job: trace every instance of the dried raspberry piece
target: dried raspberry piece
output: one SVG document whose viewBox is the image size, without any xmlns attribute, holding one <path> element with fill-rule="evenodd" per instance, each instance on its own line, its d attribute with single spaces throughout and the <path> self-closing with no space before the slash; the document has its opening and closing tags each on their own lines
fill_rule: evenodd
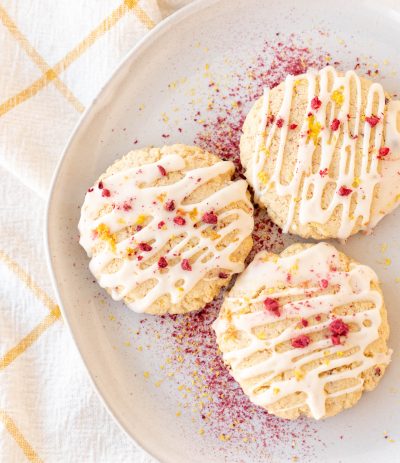
<svg viewBox="0 0 400 463">
<path fill-rule="evenodd" d="M 93 192 L 94 188 L 92 187 L 91 187 L 86 191 L 91 192 Z"/>
<path fill-rule="evenodd" d="M 365 117 L 366 122 L 368 122 L 369 123 L 371 127 L 375 127 L 378 123 L 380 120 L 380 118 L 374 115 L 372 115 L 368 117 Z"/>
<path fill-rule="evenodd" d="M 309 324 L 308 320 L 304 319 L 301 319 L 301 323 L 303 327 L 307 327 Z"/>
<path fill-rule="evenodd" d="M 383 148 L 382 146 L 379 150 L 378 158 L 381 159 L 389 154 L 390 150 L 390 148 L 385 146 Z"/>
<path fill-rule="evenodd" d="M 168 263 L 166 259 L 164 258 L 166 257 L 160 257 L 158 261 L 158 267 L 161 268 L 166 268 L 168 265 Z"/>
<path fill-rule="evenodd" d="M 292 130 L 296 129 L 298 126 L 298 124 L 293 123 L 291 124 L 290 124 L 289 128 Z"/>
<path fill-rule="evenodd" d="M 228 278 L 228 274 L 223 272 L 220 272 L 218 276 L 220 276 L 218 277 L 222 279 L 226 279 Z"/>
<path fill-rule="evenodd" d="M 279 302 L 277 299 L 270 298 L 266 298 L 264 301 L 264 306 L 266 310 L 274 314 L 274 315 L 279 317 L 280 316 L 280 312 L 279 307 L 280 307 Z"/>
<path fill-rule="evenodd" d="M 381 369 L 380 367 L 376 367 L 374 370 L 375 375 L 377 376 L 381 376 Z"/>
<path fill-rule="evenodd" d="M 181 268 L 186 271 L 192 271 L 192 268 L 188 259 L 183 259 L 181 263 Z"/>
<path fill-rule="evenodd" d="M 175 209 L 175 201 L 171 199 L 166 202 L 164 206 L 165 210 L 170 211 L 176 210 Z"/>
<path fill-rule="evenodd" d="M 166 170 L 163 166 L 159 165 L 157 165 L 157 167 L 162 176 L 166 176 L 167 175 L 167 171 Z"/>
<path fill-rule="evenodd" d="M 102 191 L 102 197 L 110 197 L 111 195 L 111 194 L 110 190 L 109 190 L 105 188 L 103 188 Z"/>
<path fill-rule="evenodd" d="M 338 318 L 332 321 L 329 325 L 329 329 L 333 335 L 345 336 L 347 335 L 349 331 L 349 327 L 342 319 Z"/>
<path fill-rule="evenodd" d="M 323 177 L 327 175 L 328 173 L 328 168 L 325 168 L 321 170 L 320 169 L 319 173 L 321 177 Z"/>
<path fill-rule="evenodd" d="M 148 252 L 152 250 L 152 246 L 147 243 L 143 242 L 142 242 L 138 244 L 139 248 L 139 249 L 143 251 Z"/>
<path fill-rule="evenodd" d="M 335 345 L 339 345 L 341 344 L 340 340 L 340 336 L 338 335 L 333 335 L 331 336 L 331 340 L 334 346 Z"/>
<path fill-rule="evenodd" d="M 327 288 L 329 284 L 328 280 L 324 279 L 323 278 L 320 282 L 320 284 L 321 288 L 325 289 Z"/>
<path fill-rule="evenodd" d="M 173 220 L 175 224 L 182 226 L 186 224 L 186 220 L 183 217 L 179 216 L 175 216 Z"/>
<path fill-rule="evenodd" d="M 284 124 L 284 120 L 281 118 L 279 118 L 276 122 L 276 124 L 278 128 L 282 128 L 283 124 Z"/>
<path fill-rule="evenodd" d="M 211 224 L 216 224 L 218 221 L 218 216 L 212 211 L 208 212 L 207 212 L 202 216 L 202 220 L 204 223 Z"/>
<path fill-rule="evenodd" d="M 268 118 L 267 125 L 272 124 L 274 122 L 275 118 L 275 117 L 274 115 L 270 115 Z"/>
<path fill-rule="evenodd" d="M 336 119 L 333 119 L 330 125 L 331 130 L 333 131 L 337 131 L 340 125 L 340 121 L 339 120 L 335 118 Z"/>
<path fill-rule="evenodd" d="M 322 318 L 320 315 L 316 315 L 315 318 L 317 321 L 321 321 L 321 317 Z"/>
<path fill-rule="evenodd" d="M 138 261 L 140 261 L 144 258 L 143 257 L 142 255 L 138 255 L 137 257 Z"/>
<path fill-rule="evenodd" d="M 311 101 L 311 108 L 314 110 L 318 110 L 321 106 L 322 103 L 316 95 Z"/>
<path fill-rule="evenodd" d="M 101 180 L 98 184 L 98 188 L 101 189 L 103 189 L 103 183 Z"/>
<path fill-rule="evenodd" d="M 297 348 L 304 348 L 308 346 L 310 344 L 311 340 L 307 335 L 300 335 L 297 337 L 292 339 L 291 342 L 292 347 Z"/>
<path fill-rule="evenodd" d="M 158 229 L 162 229 L 164 227 L 165 223 L 164 221 L 160 221 L 158 224 Z"/>
<path fill-rule="evenodd" d="M 124 202 L 122 208 L 123 206 L 123 210 L 125 211 L 128 211 L 132 209 L 132 207 L 128 202 Z"/>
<path fill-rule="evenodd" d="M 352 189 L 348 188 L 345 186 L 341 186 L 338 191 L 338 194 L 341 196 L 348 196 L 352 191 Z"/>
</svg>

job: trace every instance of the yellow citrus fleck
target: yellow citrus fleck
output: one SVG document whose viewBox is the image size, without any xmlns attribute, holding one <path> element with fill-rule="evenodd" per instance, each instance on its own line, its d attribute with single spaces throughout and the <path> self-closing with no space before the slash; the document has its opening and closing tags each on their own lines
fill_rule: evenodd
<svg viewBox="0 0 400 463">
<path fill-rule="evenodd" d="M 160 202 L 164 202 L 164 201 L 166 197 L 166 193 L 162 193 L 160 194 L 155 198 Z"/>
<path fill-rule="evenodd" d="M 145 371 L 143 374 L 143 375 L 145 378 L 149 378 L 150 374 L 148 371 Z"/>
<path fill-rule="evenodd" d="M 258 178 L 263 185 L 265 185 L 267 184 L 269 179 L 267 173 L 264 171 L 260 171 L 257 175 Z"/>
<path fill-rule="evenodd" d="M 142 214 L 140 214 L 137 219 L 136 222 L 136 224 L 141 225 L 144 223 L 147 217 L 146 215 Z"/>
<path fill-rule="evenodd" d="M 256 337 L 261 340 L 265 340 L 266 338 L 266 334 L 264 332 L 260 332 L 256 334 Z"/>
<path fill-rule="evenodd" d="M 299 381 L 303 379 L 304 377 L 304 372 L 301 370 L 295 370 L 294 373 L 296 380 Z"/>
<path fill-rule="evenodd" d="M 108 226 L 102 223 L 97 226 L 96 231 L 100 239 L 107 242 L 112 250 L 115 251 L 115 247 L 116 243 L 115 236 L 113 233 L 112 235 Z"/>
<path fill-rule="evenodd" d="M 353 187 L 356 188 L 359 186 L 361 182 L 359 178 L 357 177 L 355 177 L 352 184 Z"/>
<path fill-rule="evenodd" d="M 197 208 L 192 209 L 189 213 L 189 217 L 192 219 L 190 220 L 195 220 L 198 214 L 198 212 Z"/>
<path fill-rule="evenodd" d="M 339 351 L 336 353 L 337 357 L 343 357 L 344 353 L 343 351 Z"/>
<path fill-rule="evenodd" d="M 340 90 L 334 90 L 336 91 L 332 92 L 331 99 L 333 101 L 339 105 L 342 105 L 344 101 L 344 96 L 342 91 Z"/>
<path fill-rule="evenodd" d="M 315 116 L 311 114 L 308 118 L 308 130 L 307 141 L 308 143 L 311 138 L 313 141 L 316 145 L 318 141 L 318 137 L 321 131 L 321 124 L 317 121 L 315 120 Z"/>
<path fill-rule="evenodd" d="M 273 390 L 273 394 L 277 395 L 278 393 L 279 395 L 280 389 L 278 387 L 274 387 Z"/>
</svg>

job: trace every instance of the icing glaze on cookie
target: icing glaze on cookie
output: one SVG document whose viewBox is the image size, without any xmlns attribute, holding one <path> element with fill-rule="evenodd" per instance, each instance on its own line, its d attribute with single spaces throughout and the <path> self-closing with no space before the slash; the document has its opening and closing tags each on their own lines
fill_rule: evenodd
<svg viewBox="0 0 400 463">
<path fill-rule="evenodd" d="M 349 272 L 341 271 L 338 250 L 326 243 L 319 243 L 290 256 L 281 257 L 263 252 L 258 253 L 253 261 L 239 277 L 230 293 L 226 298 L 219 317 L 213 324 L 218 339 L 224 337 L 233 341 L 233 347 L 223 353 L 224 361 L 230 365 L 232 374 L 239 383 L 250 380 L 245 390 L 252 402 L 265 408 L 290 394 L 301 392 L 306 394 L 305 402 L 314 418 L 318 419 L 324 417 L 326 399 L 363 389 L 363 379 L 358 377 L 363 372 L 376 365 L 389 363 L 391 352 L 365 356 L 366 347 L 379 338 L 378 330 L 382 321 L 380 312 L 383 304 L 381 293 L 371 286 L 371 282 L 377 282 L 377 276 L 370 268 L 356 263 L 350 263 Z M 351 386 L 339 389 L 329 395 L 324 388 L 328 383 L 354 378 Z M 345 312 L 337 316 L 333 309 L 362 302 L 366 303 L 362 310 Z M 245 361 L 261 351 L 268 352 L 267 358 L 246 365 Z M 238 348 L 236 342 L 237 338 L 246 340 Z M 273 324 L 283 322 L 282 326 L 274 331 Z M 302 406 L 298 404 L 285 410 Z M 310 367 L 312 361 L 319 362 Z M 270 331 L 263 331 L 267 325 Z M 286 348 L 280 348 L 286 342 Z"/>
<path fill-rule="evenodd" d="M 338 237 L 344 239 L 350 236 L 355 225 L 361 219 L 361 229 L 372 227 L 386 214 L 395 207 L 400 199 L 399 175 L 400 161 L 391 162 L 395 150 L 400 158 L 399 144 L 400 136 L 395 119 L 400 106 L 392 101 L 386 107 L 383 86 L 375 82 L 369 87 L 366 103 L 362 105 L 361 80 L 353 70 L 339 76 L 333 67 L 328 66 L 317 73 L 312 71 L 297 77 L 290 75 L 285 79 L 283 99 L 280 109 L 272 121 L 269 112 L 269 88 L 264 89 L 261 123 L 256 143 L 256 152 L 252 160 L 250 179 L 258 199 L 271 188 L 280 196 L 289 198 L 289 208 L 283 231 L 295 230 L 294 218 L 297 209 L 299 225 L 303 225 L 311 222 L 326 223 L 336 208 L 341 207 Z M 298 145 L 294 175 L 289 183 L 282 183 L 280 177 L 285 155 L 285 145 L 290 125 L 293 94 L 299 79 L 306 79 L 308 93 L 304 121 L 299 130 Z M 279 145 L 274 169 L 270 176 L 264 171 L 272 141 L 278 135 Z M 334 154 L 339 148 L 340 158 L 338 178 L 330 178 L 329 170 Z M 327 208 L 322 208 L 322 198 L 327 185 L 335 182 L 335 192 Z M 318 142 L 320 145 L 321 153 L 319 169 L 312 173 L 312 158 Z M 356 174 L 356 161 L 357 143 L 361 143 L 362 150 L 360 171 Z M 375 213 L 371 216 L 372 203 L 379 184 L 381 190 Z M 350 109 L 350 89 L 355 92 L 356 108 Z M 385 118 L 386 122 L 386 144 L 382 145 Z"/>
<path fill-rule="evenodd" d="M 127 305 L 136 312 L 143 312 L 161 296 L 169 294 L 173 304 L 177 303 L 202 279 L 211 271 L 219 269 L 228 274 L 241 272 L 245 265 L 241 262 L 233 262 L 230 257 L 244 239 L 250 235 L 253 229 L 252 206 L 247 197 L 247 182 L 243 180 L 229 182 L 220 189 L 197 203 L 186 204 L 185 200 L 198 188 L 220 175 L 234 172 L 234 166 L 231 162 L 223 161 L 207 167 L 196 168 L 185 172 L 185 161 L 181 156 L 172 154 L 164 157 L 157 162 L 127 169 L 110 175 L 90 189 L 86 195 L 79 224 L 80 243 L 91 258 L 89 267 L 101 286 L 110 289 L 113 299 L 120 300 L 144 283 L 150 282 L 144 294 Z M 171 174 L 177 173 L 181 176 L 174 183 L 152 186 L 158 180 Z M 222 210 L 235 202 L 245 203 L 248 212 L 238 207 L 228 210 Z M 232 236 L 228 243 L 222 243 L 228 235 Z M 110 271 L 110 266 L 117 267 Z"/>
</svg>

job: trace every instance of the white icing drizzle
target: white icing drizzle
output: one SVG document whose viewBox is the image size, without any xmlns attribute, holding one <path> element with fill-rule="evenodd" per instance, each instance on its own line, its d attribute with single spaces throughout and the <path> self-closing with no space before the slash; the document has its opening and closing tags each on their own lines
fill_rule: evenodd
<svg viewBox="0 0 400 463">
<path fill-rule="evenodd" d="M 110 289 L 113 298 L 120 301 L 139 285 L 149 280 L 156 280 L 155 284 L 142 298 L 137 298 L 128 305 L 134 311 L 143 312 L 162 295 L 169 294 L 172 304 L 177 304 L 210 270 L 217 269 L 230 274 L 241 272 L 245 266 L 242 262 L 233 262 L 230 257 L 244 239 L 251 234 L 253 227 L 252 206 L 247 197 L 247 181 L 231 181 L 209 197 L 195 204 L 183 204 L 186 198 L 198 188 L 219 175 L 234 171 L 234 164 L 223 160 L 211 166 L 198 168 L 185 172 L 182 178 L 168 185 L 148 186 L 164 176 L 159 166 L 165 169 L 165 174 L 185 169 L 185 160 L 179 155 L 173 154 L 164 157 L 158 162 L 131 168 L 115 173 L 103 180 L 103 190 L 96 185 L 86 195 L 79 224 L 80 243 L 91 258 L 89 267 L 101 286 Z M 144 217 L 150 221 L 142 229 L 120 242 L 105 245 L 100 252 L 93 254 L 93 249 L 103 237 L 95 231 L 99 226 L 105 228 L 109 237 L 127 227 L 142 222 Z M 229 218 L 230 223 L 216 230 L 212 240 L 201 233 L 214 225 L 201 222 L 203 214 L 212 211 L 218 216 L 218 223 Z M 174 246 L 163 254 L 169 265 L 160 271 L 157 260 L 147 267 L 142 265 L 163 249 L 173 237 L 183 236 Z M 126 255 L 132 248 L 137 250 L 140 243 L 149 243 L 151 251 L 138 251 L 141 261 L 135 255 L 128 259 Z M 247 212 L 240 208 L 220 212 L 224 207 L 239 201 L 244 202 L 251 211 Z M 105 270 L 114 259 L 122 259 L 122 264 L 118 271 L 110 273 Z M 216 249 L 224 238 L 235 230 L 235 240 L 221 249 Z M 184 270 L 181 266 L 183 259 L 197 259 L 191 265 L 192 271 Z M 178 214 L 187 221 L 184 225 L 175 224 L 174 219 Z M 175 207 L 173 211 L 166 210 L 165 203 L 173 199 Z M 99 217 L 99 212 L 106 206 L 112 206 L 111 210 Z M 110 196 L 103 196 L 104 188 L 110 192 Z M 178 262 L 173 266 L 170 261 L 178 258 Z"/>
<path fill-rule="evenodd" d="M 371 357 L 364 355 L 365 349 L 379 337 L 378 330 L 382 322 L 380 312 L 383 302 L 381 293 L 371 288 L 371 282 L 377 281 L 377 276 L 369 267 L 351 262 L 349 272 L 339 271 L 339 253 L 334 247 L 326 243 L 319 243 L 294 255 L 266 261 L 267 252 L 259 252 L 253 261 L 239 277 L 230 293 L 226 298 L 220 316 L 213 325 L 218 340 L 234 331 L 243 332 L 247 341 L 244 347 L 223 353 L 224 361 L 231 366 L 233 376 L 239 383 L 254 379 L 251 384 L 243 385 L 251 401 L 265 408 L 292 393 L 305 392 L 307 404 L 313 417 L 320 420 L 325 414 L 325 399 L 363 389 L 363 381 L 359 374 L 376 364 L 388 364 L 392 353 L 378 353 Z M 358 302 L 370 302 L 370 308 L 355 313 L 350 310 L 347 315 L 337 315 L 344 323 L 358 326 L 358 330 L 350 330 L 347 336 L 341 338 L 342 345 L 334 345 L 329 335 L 329 325 L 335 317 L 332 311 L 337 307 Z M 254 329 L 283 319 L 293 321 L 281 333 L 274 337 L 264 340 L 254 334 Z M 285 351 L 278 352 L 275 346 L 301 336 L 323 331 L 328 334 L 302 348 L 291 347 Z M 273 378 L 287 371 L 302 371 L 301 367 L 314 360 L 323 359 L 332 354 L 338 354 L 328 362 L 323 363 L 297 377 L 279 380 Z M 267 297 L 275 299 L 293 297 L 297 299 L 280 306 L 280 318 L 265 309 L 263 303 Z M 325 384 L 349 378 L 358 379 L 357 384 L 330 394 L 325 391 Z M 244 366 L 244 361 L 257 352 L 267 350 L 271 352 L 269 357 L 250 366 Z M 299 323 L 301 319 L 308 319 L 321 315 L 321 320 L 304 326 Z M 352 364 L 350 368 L 320 377 L 321 373 Z M 327 292 L 321 292 L 321 280 L 328 280 Z M 291 274 L 291 281 L 287 284 L 287 274 Z M 272 386 L 261 389 L 270 381 Z M 254 311 L 245 310 L 251 305 Z M 352 348 L 356 351 L 347 355 Z M 231 319 L 226 317 L 227 310 Z"/>
<path fill-rule="evenodd" d="M 376 224 L 383 216 L 398 204 L 396 196 L 400 191 L 399 173 L 395 174 L 400 167 L 400 160 L 390 169 L 394 175 L 386 177 L 385 170 L 380 174 L 378 164 L 386 165 L 389 161 L 389 157 L 384 159 L 379 163 L 378 154 L 381 147 L 385 116 L 392 128 L 394 119 L 400 109 L 399 105 L 389 104 L 385 110 L 385 94 L 381 85 L 375 82 L 369 87 L 365 107 L 362 107 L 361 80 L 354 71 L 349 71 L 340 77 L 333 67 L 329 66 L 317 72 L 311 71 L 296 77 L 290 75 L 285 79 L 282 104 L 272 123 L 267 126 L 270 108 L 270 90 L 266 88 L 262 97 L 261 121 L 256 142 L 256 150 L 248 175 L 258 200 L 268 189 L 274 189 L 277 196 L 289 198 L 289 208 L 283 231 L 287 232 L 296 226 L 293 222 L 297 207 L 299 224 L 303 225 L 311 222 L 326 223 L 337 206 L 342 206 L 338 238 L 345 239 L 350 235 L 358 219 L 361 218 L 361 228 L 365 229 Z M 289 128 L 293 94 L 298 79 L 306 79 L 308 84 L 308 99 L 303 124 L 299 128 L 298 147 L 293 177 L 289 183 L 282 183 L 280 177 L 285 154 L 285 145 Z M 272 141 L 278 130 L 279 145 L 276 155 L 276 162 L 272 175 L 264 181 L 260 181 Z M 392 129 L 384 144 L 400 155 L 400 133 Z M 325 189 L 329 182 L 336 182 L 335 192 L 331 201 L 326 209 L 322 209 L 322 197 Z M 328 172 L 334 153 L 338 148 L 340 157 L 339 173 L 336 179 L 330 178 Z M 320 165 L 316 172 L 312 174 L 312 160 L 316 145 L 314 138 L 318 138 L 321 149 Z M 376 213 L 372 209 L 375 186 L 385 184 L 380 193 L 381 202 Z M 361 169 L 359 175 L 355 176 L 356 147 L 357 143 L 362 143 Z M 380 121 L 376 124 L 374 137 L 370 140 L 372 127 L 366 120 L 362 122 L 361 117 L 364 112 L 366 117 L 378 116 Z M 350 111 L 350 84 L 356 87 L 356 107 Z M 355 210 L 350 215 L 350 206 L 353 195 L 357 195 Z M 317 109 L 312 109 L 312 101 L 317 96 L 322 105 Z M 352 190 L 349 195 L 340 195 L 339 190 L 343 186 Z M 331 129 L 331 124 L 334 119 L 339 119 L 340 125 L 336 131 Z M 352 118 L 353 133 L 350 130 L 348 115 Z M 315 128 L 313 136 L 309 136 L 310 125 Z M 276 125 L 279 118 L 284 121 L 280 128 Z M 313 187 L 312 197 L 307 198 L 310 187 Z M 341 133 L 343 137 L 341 146 L 337 145 Z M 372 114 L 374 102 L 377 102 L 377 110 Z M 319 79 L 319 91 L 317 94 L 317 79 Z M 319 173 L 327 169 L 325 176 Z M 335 99 L 338 94 L 342 101 Z M 333 81 L 333 86 L 329 86 L 329 81 Z M 336 106 L 338 112 L 334 118 Z M 310 121 L 310 113 L 314 119 Z M 319 123 L 321 131 L 316 127 Z M 304 182 L 301 188 L 302 178 Z"/>
</svg>

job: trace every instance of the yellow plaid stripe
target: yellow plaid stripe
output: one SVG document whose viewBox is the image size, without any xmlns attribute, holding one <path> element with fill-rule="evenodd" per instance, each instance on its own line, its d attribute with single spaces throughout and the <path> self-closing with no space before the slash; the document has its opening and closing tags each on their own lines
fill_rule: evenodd
<svg viewBox="0 0 400 463">
<path fill-rule="evenodd" d="M 84 110 L 83 106 L 73 95 L 66 85 L 62 83 L 58 76 L 66 69 L 78 58 L 100 37 L 114 26 L 128 11 L 133 10 L 137 18 L 149 29 L 154 27 L 154 23 L 144 10 L 138 4 L 138 0 L 124 0 L 124 2 L 119 6 L 93 30 L 74 48 L 60 61 L 51 69 L 45 61 L 37 52 L 22 33 L 18 31 L 16 26 L 9 17 L 4 9 L 0 7 L 0 18 L 10 31 L 19 41 L 28 54 L 44 73 L 43 75 L 29 86 L 0 105 L 0 117 L 20 104 L 35 95 L 51 82 L 55 82 L 56 86 L 67 99 L 80 113 Z"/>
<path fill-rule="evenodd" d="M 42 461 L 18 428 L 15 423 L 7 413 L 1 410 L 0 411 L 0 419 L 3 423 L 6 429 L 11 435 L 22 450 L 26 457 L 30 462 L 37 463 L 42 463 Z"/>
<path fill-rule="evenodd" d="M 18 42 L 22 48 L 43 73 L 46 74 L 50 69 L 50 67 L 43 58 L 30 43 L 21 31 L 20 31 L 5 10 L 0 4 L 0 19 L 8 30 Z M 74 107 L 79 112 L 84 112 L 84 107 L 82 104 L 67 86 L 55 75 L 54 83 L 56 87 Z M 36 91 L 21 92 L 12 98 L 14 99 L 22 101 L 22 98 L 32 96 L 41 88 L 37 82 L 35 86 Z M 4 108 L 13 108 L 11 100 Z M 0 115 L 4 112 L 0 111 Z"/>
<path fill-rule="evenodd" d="M 27 335 L 14 347 L 5 354 L 3 358 L 0 358 L 0 371 L 4 369 L 31 346 L 40 336 L 43 333 L 56 321 L 60 318 L 61 314 L 58 306 L 54 306 L 56 307 Z"/>
<path fill-rule="evenodd" d="M 6 264 L 8 268 L 16 274 L 21 280 L 47 308 L 52 312 L 57 305 L 47 293 L 43 289 L 38 286 L 30 275 L 15 261 L 7 254 L 2 250 L 0 248 L 0 261 Z"/>
</svg>

